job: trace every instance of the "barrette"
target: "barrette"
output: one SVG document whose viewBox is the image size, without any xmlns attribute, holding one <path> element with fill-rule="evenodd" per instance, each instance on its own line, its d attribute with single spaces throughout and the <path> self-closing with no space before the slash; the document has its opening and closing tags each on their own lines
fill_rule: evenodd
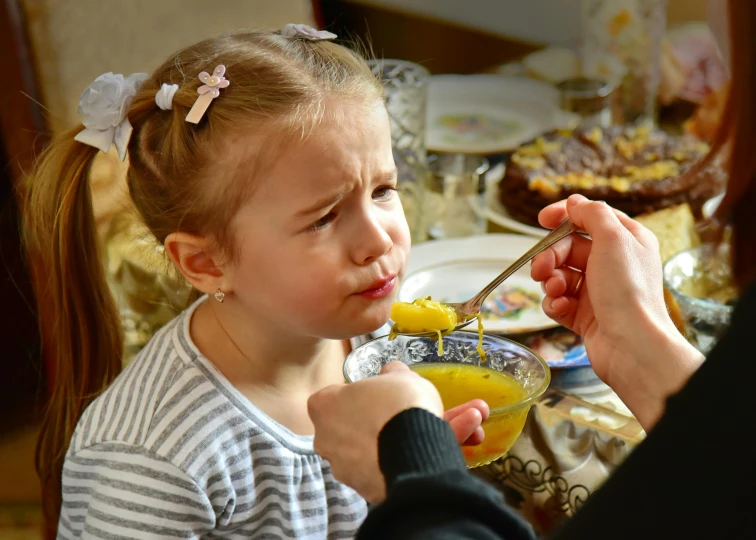
<svg viewBox="0 0 756 540">
<path fill-rule="evenodd" d="M 224 76 L 226 69 L 224 65 L 218 65 L 215 69 L 212 76 L 204 71 L 199 74 L 199 79 L 205 84 L 199 87 L 197 91 L 199 95 L 193 106 L 185 118 L 187 122 L 198 124 L 210 105 L 213 99 L 219 96 L 219 89 L 228 87 L 230 83 Z"/>
</svg>

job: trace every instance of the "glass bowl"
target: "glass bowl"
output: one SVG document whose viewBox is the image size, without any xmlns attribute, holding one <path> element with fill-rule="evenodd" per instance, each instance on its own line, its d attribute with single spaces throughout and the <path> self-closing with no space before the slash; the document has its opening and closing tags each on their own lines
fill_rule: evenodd
<svg viewBox="0 0 756 540">
<path fill-rule="evenodd" d="M 524 391 L 524 395 L 519 399 L 505 406 L 491 409 L 490 417 L 483 425 L 486 437 L 481 445 L 462 447 L 468 467 L 477 467 L 490 463 L 507 453 L 521 433 L 530 407 L 546 390 L 550 381 L 550 371 L 546 362 L 531 350 L 517 343 L 498 336 L 484 335 L 482 344 L 487 357 L 483 362 L 477 351 L 478 334 L 459 330 L 443 337 L 443 355 L 438 355 L 438 341 L 434 339 L 400 336 L 391 341 L 385 336 L 366 343 L 353 350 L 345 360 L 343 370 L 346 381 L 350 383 L 378 375 L 383 366 L 391 361 L 399 361 L 411 367 L 433 364 L 451 364 L 468 365 L 504 373 L 513 379 Z M 448 401 L 442 390 L 441 396 L 446 408 L 457 405 Z M 482 397 L 471 393 L 464 401 Z"/>
<path fill-rule="evenodd" d="M 735 290 L 731 283 L 729 248 L 725 245 L 704 244 L 704 245 L 683 251 L 670 258 L 664 265 L 664 285 L 672 294 L 680 309 L 684 322 L 688 340 L 704 354 L 708 353 L 722 333 L 729 325 L 736 296 Z"/>
</svg>

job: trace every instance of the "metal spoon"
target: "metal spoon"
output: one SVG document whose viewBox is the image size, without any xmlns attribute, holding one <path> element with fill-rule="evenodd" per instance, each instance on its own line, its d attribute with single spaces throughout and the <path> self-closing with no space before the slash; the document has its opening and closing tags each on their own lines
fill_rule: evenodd
<svg viewBox="0 0 756 540">
<path fill-rule="evenodd" d="M 538 254 L 550 247 L 560 240 L 577 231 L 577 227 L 567 218 L 506 269 L 472 298 L 465 302 L 444 304 L 455 310 L 458 322 L 453 330 L 458 330 L 468 325 L 478 317 L 484 300 L 505 280 Z M 398 330 L 395 324 L 391 332 L 397 334 L 417 337 L 426 336 L 436 336 L 437 332 L 406 333 Z"/>
</svg>

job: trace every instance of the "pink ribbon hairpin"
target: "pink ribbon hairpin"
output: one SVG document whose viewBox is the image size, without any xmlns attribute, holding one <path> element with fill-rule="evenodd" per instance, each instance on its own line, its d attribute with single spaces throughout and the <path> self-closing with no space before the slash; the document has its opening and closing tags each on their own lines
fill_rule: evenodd
<svg viewBox="0 0 756 540">
<path fill-rule="evenodd" d="M 200 73 L 198 77 L 204 84 L 198 88 L 198 94 L 200 94 L 186 117 L 186 121 L 197 125 L 207 110 L 212 100 L 220 95 L 219 89 L 228 87 L 230 83 L 224 76 L 226 69 L 224 65 L 218 65 L 214 70 L 212 75 L 204 71 Z"/>
</svg>

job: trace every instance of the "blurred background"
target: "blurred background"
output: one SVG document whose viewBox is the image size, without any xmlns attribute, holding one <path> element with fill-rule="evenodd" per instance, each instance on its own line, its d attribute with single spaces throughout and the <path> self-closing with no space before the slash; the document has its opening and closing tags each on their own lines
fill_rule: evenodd
<svg viewBox="0 0 756 540">
<path fill-rule="evenodd" d="M 306 23 L 333 31 L 341 37 L 369 45 L 377 58 L 404 60 L 423 67 L 431 74 L 487 74 L 530 79 L 550 88 L 579 75 L 586 75 L 587 63 L 580 53 L 586 39 L 586 0 L 311 0 L 128 0 L 0 0 L 0 67 L 4 80 L 0 88 L 0 344 L 0 538 L 40 538 L 39 492 L 33 465 L 35 430 L 53 375 L 45 364 L 30 274 L 34 262 L 26 260 L 18 234 L 19 198 L 23 174 L 52 135 L 78 124 L 77 104 L 80 93 L 96 76 L 109 71 L 126 74 L 150 70 L 176 49 L 213 35 L 244 27 L 278 29 L 288 22 Z M 649 50 L 657 57 L 642 67 L 655 81 L 643 118 L 676 134 L 687 130 L 706 140 L 712 131 L 706 120 L 715 113 L 724 78 L 705 29 L 706 0 L 624 0 L 624 4 L 651 3 L 664 14 L 658 46 Z M 150 308 L 141 313 L 129 296 L 126 283 L 141 280 L 153 283 L 158 296 L 183 287 L 167 278 L 150 275 L 159 272 L 123 245 L 123 230 L 114 225 L 126 209 L 122 165 L 112 153 L 98 157 L 92 178 L 96 212 L 115 293 L 122 296 L 129 354 L 135 353 L 157 327 L 182 306 L 161 311 Z M 592 76 L 604 75 L 614 86 L 620 86 L 628 68 L 609 63 L 594 66 Z M 508 152 L 507 146 L 468 153 L 488 155 L 489 170 Z M 497 231 L 495 224 L 487 223 L 488 231 Z"/>
</svg>

